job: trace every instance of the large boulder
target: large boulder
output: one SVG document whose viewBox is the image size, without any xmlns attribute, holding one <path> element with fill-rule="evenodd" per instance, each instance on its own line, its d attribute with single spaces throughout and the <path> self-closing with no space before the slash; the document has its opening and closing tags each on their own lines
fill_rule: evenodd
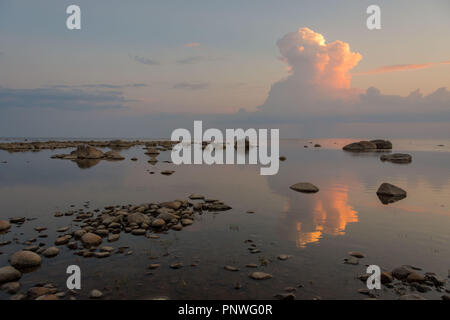
<svg viewBox="0 0 450 320">
<path fill-rule="evenodd" d="M 392 143 L 390 141 L 386 140 L 376 139 L 378 140 L 371 140 L 370 142 L 375 144 L 378 150 L 379 149 L 392 149 Z"/>
<path fill-rule="evenodd" d="M 89 145 L 79 145 L 76 150 L 71 152 L 70 156 L 74 156 L 78 159 L 100 159 L 105 157 L 105 154 L 101 151 Z"/>
<path fill-rule="evenodd" d="M 16 281 L 20 279 L 22 274 L 21 273 L 20 271 L 11 266 L 7 266 L 0 268 L 0 284 L 10 282 Z"/>
<path fill-rule="evenodd" d="M 396 202 L 405 198 L 406 198 L 407 194 L 406 191 L 398 187 L 388 183 L 383 183 L 379 188 L 377 192 L 377 195 L 381 202 L 386 205 L 392 203 Z"/>
<path fill-rule="evenodd" d="M 385 154 L 381 155 L 380 160 L 383 161 L 389 161 L 395 163 L 411 163 L 412 161 L 412 156 L 408 154 L 396 153 L 394 154 Z"/>
<path fill-rule="evenodd" d="M 343 147 L 343 150 L 347 151 L 360 152 L 369 151 L 373 151 L 377 149 L 377 145 L 375 143 L 368 141 L 360 141 L 358 142 L 352 143 L 347 145 Z"/>
<path fill-rule="evenodd" d="M 406 191 L 394 185 L 387 183 L 383 183 L 379 188 L 377 192 L 378 195 L 393 196 L 402 196 L 406 197 L 407 193 Z"/>
<path fill-rule="evenodd" d="M 11 265 L 19 270 L 22 269 L 34 268 L 40 266 L 42 259 L 39 255 L 31 251 L 22 250 L 22 251 L 17 252 L 12 255 L 9 260 Z"/>
</svg>

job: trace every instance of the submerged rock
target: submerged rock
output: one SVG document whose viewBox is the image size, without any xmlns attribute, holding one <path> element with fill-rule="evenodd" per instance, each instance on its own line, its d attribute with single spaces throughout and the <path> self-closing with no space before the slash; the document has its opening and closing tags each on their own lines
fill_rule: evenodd
<svg viewBox="0 0 450 320">
<path fill-rule="evenodd" d="M 11 266 L 7 266 L 0 268 L 0 284 L 3 283 L 16 281 L 20 279 L 22 275 L 20 271 L 15 268 Z"/>
<path fill-rule="evenodd" d="M 312 184 L 308 182 L 300 182 L 289 187 L 292 189 L 292 190 L 304 193 L 315 193 L 319 191 L 319 188 Z"/>
<path fill-rule="evenodd" d="M 385 140 L 377 139 L 375 140 L 371 140 L 370 142 L 376 145 L 377 149 L 392 149 L 392 144 L 389 140 Z"/>
<path fill-rule="evenodd" d="M 11 226 L 10 222 L 5 220 L 0 220 L 0 232 L 3 232 L 9 230 Z"/>
<path fill-rule="evenodd" d="M 78 159 L 100 159 L 104 157 L 105 155 L 103 152 L 89 145 L 84 144 L 86 145 L 79 145 L 76 150 L 71 152 L 70 155 L 75 157 Z"/>
<path fill-rule="evenodd" d="M 12 255 L 9 260 L 11 265 L 19 270 L 22 269 L 34 268 L 40 266 L 42 259 L 39 255 L 31 251 L 22 250 L 22 251 L 17 252 Z"/>
<path fill-rule="evenodd" d="M 343 150 L 348 151 L 358 152 L 373 151 L 377 149 L 377 144 L 374 143 L 369 141 L 358 141 L 360 142 L 355 142 L 347 145 L 343 147 Z"/>
<path fill-rule="evenodd" d="M 383 183 L 379 188 L 377 191 L 377 195 L 378 195 L 383 204 L 386 204 L 398 201 L 406 197 L 408 193 L 404 190 L 394 185 L 387 183 Z"/>
<path fill-rule="evenodd" d="M 387 161 L 395 163 L 411 163 L 412 161 L 412 156 L 408 154 L 405 154 L 398 153 L 394 154 L 387 154 L 381 155 L 380 160 L 383 161 Z"/>
<path fill-rule="evenodd" d="M 59 249 L 55 247 L 50 247 L 46 249 L 42 252 L 42 255 L 48 258 L 57 256 L 59 253 Z"/>
<path fill-rule="evenodd" d="M 250 278 L 251 278 L 255 280 L 262 280 L 271 279 L 272 277 L 272 275 L 264 272 L 254 272 L 250 274 Z"/>
<path fill-rule="evenodd" d="M 87 247 L 91 247 L 100 245 L 102 242 L 102 238 L 99 236 L 93 233 L 85 233 L 81 238 L 81 240 L 84 246 Z"/>
</svg>

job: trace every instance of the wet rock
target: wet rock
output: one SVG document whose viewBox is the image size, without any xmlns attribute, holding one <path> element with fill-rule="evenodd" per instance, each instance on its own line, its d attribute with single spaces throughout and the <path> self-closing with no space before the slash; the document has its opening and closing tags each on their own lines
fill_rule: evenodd
<svg viewBox="0 0 450 320">
<path fill-rule="evenodd" d="M 229 271 L 236 272 L 240 270 L 239 268 L 233 266 L 227 265 L 224 267 L 224 269 Z"/>
<path fill-rule="evenodd" d="M 407 279 L 406 277 L 407 282 L 412 283 L 412 282 L 416 282 L 421 283 L 425 281 L 425 277 L 415 272 L 410 272 L 412 273 L 408 274 Z"/>
<path fill-rule="evenodd" d="M 19 282 L 9 282 L 4 284 L 0 287 L 0 291 L 1 290 L 9 294 L 15 294 L 19 291 L 21 286 Z"/>
<path fill-rule="evenodd" d="M 136 212 L 129 215 L 128 215 L 127 219 L 129 224 L 133 224 L 134 223 L 140 225 L 138 224 L 146 223 L 150 223 L 150 221 L 149 217 L 140 212 Z"/>
<path fill-rule="evenodd" d="M 104 157 L 105 156 L 103 152 L 89 145 L 79 145 L 76 150 L 70 153 L 71 157 L 75 157 L 78 159 L 100 159 Z"/>
<path fill-rule="evenodd" d="M 91 232 L 84 234 L 81 238 L 81 240 L 84 246 L 88 248 L 100 245 L 102 242 L 102 238 L 99 236 L 93 233 L 89 233 Z"/>
<path fill-rule="evenodd" d="M 146 230 L 144 229 L 135 229 L 130 232 L 134 235 L 144 235 L 146 234 Z"/>
<path fill-rule="evenodd" d="M 362 253 L 354 251 L 350 251 L 348 254 L 351 256 L 353 256 L 353 257 L 361 259 L 365 257 L 366 256 Z"/>
<path fill-rule="evenodd" d="M 109 234 L 107 240 L 109 241 L 107 242 L 112 242 L 116 241 L 120 238 L 120 234 Z"/>
<path fill-rule="evenodd" d="M 247 264 L 246 267 L 249 268 L 256 268 L 259 266 L 256 264 Z"/>
<path fill-rule="evenodd" d="M 280 156 L 279 159 L 281 161 L 285 161 L 287 158 L 284 156 Z"/>
<path fill-rule="evenodd" d="M 156 269 L 160 267 L 160 264 L 150 264 L 148 268 L 151 270 L 152 270 Z"/>
<path fill-rule="evenodd" d="M 66 227 L 62 227 L 58 229 L 57 228 L 57 232 L 65 232 L 69 230 L 69 228 L 67 225 Z"/>
<path fill-rule="evenodd" d="M 194 200 L 201 200 L 205 198 L 203 195 L 197 194 L 191 194 L 189 197 L 189 199 Z"/>
<path fill-rule="evenodd" d="M 444 295 L 440 297 L 442 298 L 441 299 L 445 301 L 450 301 L 450 296 L 448 295 Z"/>
<path fill-rule="evenodd" d="M 38 287 L 33 287 L 28 290 L 27 293 L 27 297 L 30 299 L 36 299 L 40 297 L 45 295 L 52 294 L 56 293 L 57 290 L 54 288 L 50 288 L 42 286 L 36 286 Z"/>
<path fill-rule="evenodd" d="M 395 196 L 402 196 L 406 197 L 407 194 L 406 191 L 394 185 L 387 183 L 383 183 L 379 188 L 377 192 L 378 195 Z"/>
<path fill-rule="evenodd" d="M 359 141 L 361 142 L 357 142 L 349 144 L 343 147 L 343 150 L 347 151 L 358 152 L 373 151 L 377 149 L 377 145 L 375 143 L 367 141 Z"/>
<path fill-rule="evenodd" d="M 393 277 L 391 272 L 382 272 L 380 276 L 381 283 L 383 284 L 387 284 L 392 282 L 393 281 Z"/>
<path fill-rule="evenodd" d="M 22 251 L 17 252 L 12 255 L 9 260 L 11 265 L 19 270 L 22 269 L 34 268 L 40 266 L 42 259 L 39 255 L 33 252 L 29 251 L 22 250 Z"/>
<path fill-rule="evenodd" d="M 411 163 L 412 161 L 412 156 L 408 154 L 403 154 L 398 153 L 394 154 L 389 154 L 381 155 L 380 160 L 383 161 L 388 161 L 394 163 Z"/>
<path fill-rule="evenodd" d="M 58 246 L 67 244 L 71 238 L 69 235 L 65 235 L 65 236 L 60 237 L 56 239 L 54 243 Z"/>
<path fill-rule="evenodd" d="M 25 217 L 16 217 L 8 219 L 10 220 L 10 223 L 15 224 L 23 224 L 25 221 Z"/>
<path fill-rule="evenodd" d="M 319 189 L 314 185 L 310 183 L 306 182 L 300 182 L 289 187 L 292 189 L 292 190 L 304 193 L 315 193 L 319 191 Z"/>
<path fill-rule="evenodd" d="M 9 230 L 11 226 L 10 222 L 5 220 L 0 220 L 0 232 L 3 232 Z"/>
<path fill-rule="evenodd" d="M 106 258 L 110 256 L 110 252 L 94 252 L 94 256 L 97 258 Z"/>
<path fill-rule="evenodd" d="M 370 142 L 374 144 L 375 144 L 377 149 L 392 149 L 392 143 L 388 140 L 384 140 L 379 139 L 375 140 L 371 140 Z"/>
<path fill-rule="evenodd" d="M 436 286 L 443 286 L 445 284 L 445 280 L 439 277 L 436 274 L 428 272 L 426 273 L 425 274 L 425 278 L 426 280 L 431 282 Z"/>
<path fill-rule="evenodd" d="M 100 290 L 94 289 L 90 292 L 89 298 L 90 297 L 92 299 L 99 299 L 103 297 L 104 295 Z"/>
<path fill-rule="evenodd" d="M 165 170 L 160 173 L 163 175 L 167 175 L 167 176 L 171 175 L 176 171 L 170 170 Z"/>
<path fill-rule="evenodd" d="M 416 282 L 412 282 L 411 285 L 411 287 L 415 288 L 418 292 L 425 293 L 429 291 L 431 291 L 431 289 L 430 287 L 420 283 Z"/>
<path fill-rule="evenodd" d="M 106 159 L 111 160 L 124 160 L 125 158 L 118 153 L 119 152 L 113 151 L 109 151 L 104 154 L 104 155 Z"/>
<path fill-rule="evenodd" d="M 58 255 L 59 253 L 59 249 L 55 247 L 50 247 L 46 249 L 42 252 L 42 255 L 48 258 L 54 257 Z"/>
<path fill-rule="evenodd" d="M 357 265 L 359 264 L 359 260 L 358 259 L 354 257 L 349 257 L 351 258 L 345 258 L 344 261 L 345 264 L 356 265 Z"/>
<path fill-rule="evenodd" d="M 189 219 L 182 219 L 181 222 L 182 225 L 185 226 L 191 225 L 195 222 L 193 220 Z"/>
<path fill-rule="evenodd" d="M 401 280 L 405 280 L 412 271 L 409 269 L 403 266 L 402 267 L 398 267 L 393 270 L 392 271 L 392 276 L 397 279 Z"/>
<path fill-rule="evenodd" d="M 180 262 L 175 262 L 177 263 L 172 263 L 170 266 L 170 268 L 175 269 L 179 269 L 183 267 L 183 264 Z"/>
<path fill-rule="evenodd" d="M 264 272 L 254 272 L 250 274 L 250 278 L 251 278 L 255 280 L 264 280 L 271 279 L 272 277 L 272 275 Z"/>
<path fill-rule="evenodd" d="M 11 266 L 7 266 L 0 268 L 0 284 L 7 282 L 12 282 L 16 281 L 20 279 L 22 275 L 20 271 Z"/>
<path fill-rule="evenodd" d="M 177 231 L 181 231 L 183 228 L 182 224 L 180 223 L 174 225 L 170 228 L 173 230 Z"/>
<path fill-rule="evenodd" d="M 277 257 L 277 258 L 282 261 L 288 260 L 291 256 L 290 255 L 282 254 Z"/>
</svg>

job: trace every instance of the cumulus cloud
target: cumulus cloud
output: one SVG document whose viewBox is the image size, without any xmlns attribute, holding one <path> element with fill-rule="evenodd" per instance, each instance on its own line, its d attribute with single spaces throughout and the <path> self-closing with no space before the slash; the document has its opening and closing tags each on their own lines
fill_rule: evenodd
<svg viewBox="0 0 450 320">
<path fill-rule="evenodd" d="M 385 66 L 377 68 L 364 72 L 354 73 L 354 75 L 367 75 L 380 74 L 399 71 L 416 70 L 420 69 L 424 69 L 439 65 L 450 65 L 450 61 L 444 61 L 440 62 L 436 62 L 417 64 L 402 64 Z"/>
<path fill-rule="evenodd" d="M 47 108 L 63 110 L 88 111 L 93 110 L 116 109 L 125 108 L 125 103 L 131 101 L 125 99 L 121 91 L 100 91 L 98 90 L 92 91 L 77 89 L 51 88 L 17 89 L 5 88 L 0 88 L 0 109 L 15 108 L 25 108 L 29 109 L 38 108 Z"/>
<path fill-rule="evenodd" d="M 351 87 L 351 71 L 363 57 L 360 53 L 352 52 L 348 43 L 338 40 L 327 44 L 324 36 L 307 28 L 301 28 L 295 32 L 289 33 L 277 42 L 281 55 L 280 59 L 286 63 L 289 71 L 288 77 L 273 84 L 265 102 L 253 116 L 260 119 L 297 122 L 313 121 L 331 121 L 335 122 L 358 121 L 397 121 L 405 119 L 421 119 L 450 118 L 450 92 L 445 88 L 441 88 L 430 94 L 425 96 L 418 89 L 406 97 L 395 95 L 384 95 L 377 89 L 372 87 L 366 90 Z M 409 64 L 407 67 L 392 67 L 383 70 L 403 69 L 414 68 Z"/>
</svg>

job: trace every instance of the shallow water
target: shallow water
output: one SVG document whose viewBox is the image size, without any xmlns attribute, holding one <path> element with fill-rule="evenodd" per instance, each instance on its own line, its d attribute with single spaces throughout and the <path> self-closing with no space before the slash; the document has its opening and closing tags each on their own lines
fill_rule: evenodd
<svg viewBox="0 0 450 320">
<path fill-rule="evenodd" d="M 234 209 L 221 213 L 205 213 L 196 216 L 195 223 L 179 232 L 171 231 L 155 240 L 123 233 L 119 241 L 108 244 L 114 247 L 130 246 L 131 256 L 117 255 L 104 259 L 78 257 L 63 245 L 57 258 L 45 259 L 39 269 L 21 277 L 22 291 L 39 282 L 51 281 L 64 291 L 67 276 L 65 272 L 68 265 L 78 264 L 82 271 L 82 289 L 78 298 L 86 298 L 92 288 L 103 290 L 107 298 L 132 299 L 146 299 L 163 296 L 173 299 L 270 299 L 285 288 L 304 285 L 295 292 L 298 299 L 364 299 L 357 291 L 366 285 L 355 277 L 365 272 L 365 264 L 376 264 L 386 270 L 405 264 L 417 266 L 446 278 L 450 267 L 450 141 L 416 140 L 393 140 L 394 152 L 407 152 L 413 155 L 412 164 L 395 164 L 379 161 L 380 153 L 349 153 L 341 150 L 342 146 L 351 141 L 342 139 L 313 140 L 323 146 L 315 149 L 308 140 L 281 140 L 280 153 L 288 158 L 280 164 L 279 174 L 272 176 L 261 176 L 257 165 L 176 165 L 162 162 L 170 159 L 170 152 L 161 153 L 155 166 L 148 163 L 141 146 L 119 151 L 127 160 L 115 162 L 102 161 L 85 165 L 81 168 L 73 161 L 50 159 L 52 154 L 70 151 L 63 150 L 17 153 L 0 152 L 0 175 L 0 218 L 23 216 L 36 219 L 11 228 L 10 232 L 0 236 L 0 242 L 11 240 L 12 244 L 0 247 L 0 266 L 7 265 L 9 255 L 27 246 L 20 244 L 38 235 L 33 227 L 46 226 L 50 237 L 36 241 L 52 245 L 56 237 L 56 229 L 67 225 L 76 230 L 71 217 L 54 218 L 54 212 L 82 208 L 85 201 L 90 201 L 90 210 L 116 204 L 137 204 L 187 198 L 193 192 L 224 201 Z M 406 199 L 384 206 L 375 194 L 382 182 L 395 184 L 409 192 Z M 288 186 L 301 181 L 310 181 L 321 189 L 317 194 L 303 194 L 290 190 Z M 244 267 L 249 263 L 264 264 L 257 269 L 274 275 L 271 280 L 255 281 L 247 275 L 255 270 Z M 357 266 L 342 264 L 349 251 L 360 251 L 367 255 Z M 380 298 L 393 299 L 399 297 L 391 290 L 381 289 Z M 256 254 L 249 253 L 247 239 L 253 240 L 261 252 Z M 183 261 L 184 267 L 177 270 L 169 269 L 169 263 Z M 160 263 L 161 267 L 150 274 L 147 268 L 150 263 Z M 438 298 L 443 294 L 434 291 L 420 295 L 429 298 Z M 240 272 L 224 271 L 225 264 L 240 267 Z M 287 262 L 276 259 L 279 254 L 293 255 Z M 160 170 L 176 170 L 172 176 L 161 175 Z M 235 290 L 236 281 L 242 285 L 241 289 Z M 9 296 L 0 292 L 0 300 Z M 137 162 L 129 161 L 135 155 Z M 152 176 L 147 170 L 156 171 Z"/>
</svg>

